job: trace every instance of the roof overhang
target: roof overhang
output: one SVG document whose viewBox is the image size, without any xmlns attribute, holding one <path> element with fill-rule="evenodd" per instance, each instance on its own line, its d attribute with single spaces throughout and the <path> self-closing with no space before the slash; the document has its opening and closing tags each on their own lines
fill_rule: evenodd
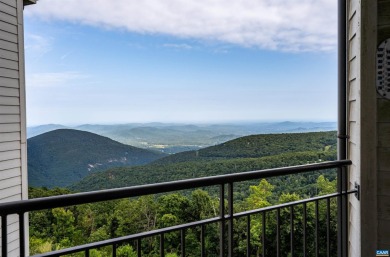
<svg viewBox="0 0 390 257">
<path fill-rule="evenodd" d="M 37 0 L 23 0 L 23 2 L 24 6 L 34 4 L 36 4 Z"/>
</svg>

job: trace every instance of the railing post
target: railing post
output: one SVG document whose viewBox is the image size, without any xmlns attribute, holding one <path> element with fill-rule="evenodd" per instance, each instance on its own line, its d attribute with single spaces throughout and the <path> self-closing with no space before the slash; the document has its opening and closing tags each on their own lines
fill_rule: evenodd
<svg viewBox="0 0 390 257">
<path fill-rule="evenodd" d="M 25 257 L 25 246 L 26 248 L 25 239 L 25 220 L 24 213 L 19 213 L 19 241 L 20 243 L 19 247 L 20 253 L 20 257 Z"/>
<path fill-rule="evenodd" d="M 347 159 L 347 142 L 348 138 L 347 131 L 347 12 L 347 0 L 338 0 L 338 160 L 343 160 Z M 338 233 L 338 257 L 346 257 L 348 249 L 348 219 L 347 215 L 348 195 L 346 194 L 338 197 L 338 227 L 337 225 Z M 344 167 L 338 169 L 337 173 L 338 193 L 341 194 L 347 191 L 348 180 L 347 175 L 346 168 Z"/>
<path fill-rule="evenodd" d="M 281 241 L 280 228 L 280 209 L 279 207 L 276 211 L 276 227 L 277 225 L 276 231 L 277 229 L 276 238 L 276 251 L 277 257 L 280 257 L 281 255 L 280 248 L 281 250 L 281 244 L 280 239 Z"/>
<path fill-rule="evenodd" d="M 200 237 L 201 243 L 201 257 L 205 257 L 206 256 L 205 243 L 205 225 L 202 224 L 201 227 L 201 236 L 200 234 L 201 239 Z"/>
<path fill-rule="evenodd" d="M 165 242 L 164 237 L 164 233 L 161 233 L 160 236 L 160 256 L 163 257 L 165 256 L 165 252 L 164 243 L 165 245 L 164 240 Z"/>
<path fill-rule="evenodd" d="M 307 255 L 307 205 L 305 202 L 303 205 L 303 237 L 303 257 L 306 257 Z"/>
<path fill-rule="evenodd" d="M 181 234 L 181 257 L 185 257 L 186 256 L 185 251 L 185 231 L 186 230 L 182 229 L 180 234 Z"/>
<path fill-rule="evenodd" d="M 142 251 L 142 245 L 141 238 L 138 238 L 137 241 L 137 257 L 141 257 L 141 252 L 142 254 L 141 249 Z"/>
<path fill-rule="evenodd" d="M 348 257 L 348 227 L 349 223 L 348 210 L 349 199 L 348 188 L 349 181 L 348 174 L 348 170 L 345 166 L 340 169 L 342 169 L 343 177 L 343 226 L 343 235 L 344 245 L 343 243 L 344 249 L 344 257 Z"/>
<path fill-rule="evenodd" d="M 290 245 L 291 257 L 294 257 L 294 251 L 295 253 L 294 244 L 294 206 L 291 206 L 290 209 Z"/>
<path fill-rule="evenodd" d="M 251 219 L 249 214 L 247 217 L 247 257 L 250 257 L 251 249 L 251 242 L 250 244 L 251 238 L 250 232 L 251 228 Z"/>
<path fill-rule="evenodd" d="M 3 215 L 5 216 L 1 216 L 1 230 L 2 252 L 2 256 L 7 256 L 8 248 L 7 241 L 7 215 Z"/>
<path fill-rule="evenodd" d="M 338 218 L 337 226 L 338 236 L 337 234 L 338 242 L 338 257 L 348 257 L 348 214 L 347 216 L 348 210 L 348 194 L 347 192 L 348 180 L 346 167 L 342 167 L 338 168 L 337 175 L 337 186 L 338 190 L 337 190 L 339 194 L 337 204 L 338 208 L 337 209 L 337 213 Z"/>
<path fill-rule="evenodd" d="M 224 184 L 221 184 L 220 187 L 220 207 L 219 205 L 220 211 L 220 216 L 221 220 L 220 225 L 220 257 L 224 257 L 225 255 L 225 216 L 224 203 L 225 195 Z"/>
<path fill-rule="evenodd" d="M 232 182 L 228 184 L 228 207 L 229 217 L 229 221 L 228 226 L 229 224 L 228 237 L 228 255 L 229 257 L 233 257 L 233 212 L 234 214 L 233 205 L 233 200 L 234 202 L 233 195 L 233 184 Z"/>
</svg>

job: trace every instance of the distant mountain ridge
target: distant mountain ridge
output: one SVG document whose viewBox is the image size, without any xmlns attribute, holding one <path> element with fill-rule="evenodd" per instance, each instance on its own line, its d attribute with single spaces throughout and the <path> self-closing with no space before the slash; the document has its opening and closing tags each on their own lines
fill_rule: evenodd
<svg viewBox="0 0 390 257">
<path fill-rule="evenodd" d="M 146 124 L 137 123 L 110 125 L 98 125 L 88 124 L 72 127 L 74 129 L 86 131 L 108 137 L 116 141 L 126 144 L 147 149 L 152 149 L 171 154 L 191 150 L 195 150 L 210 146 L 219 144 L 239 137 L 256 134 L 285 133 L 295 133 L 325 131 L 337 130 L 337 122 L 293 122 L 287 121 L 285 122 L 263 122 L 243 123 L 221 124 L 185 124 L 163 123 L 144 123 Z M 36 127 L 28 127 L 27 130 L 28 137 L 42 133 L 47 129 L 48 131 L 61 125 L 50 124 L 52 125 L 44 125 Z"/>
<path fill-rule="evenodd" d="M 159 158 L 166 156 L 165 154 L 122 144 L 105 137 L 88 132 L 69 129 L 58 129 L 28 139 L 27 147 L 28 157 L 29 185 L 34 186 L 55 187 L 57 186 L 62 187 L 67 186 L 77 181 L 94 172 L 108 169 L 113 167 L 141 165 L 149 163 Z"/>
<path fill-rule="evenodd" d="M 54 130 L 61 129 L 66 129 L 69 127 L 59 124 L 44 124 L 46 125 L 41 125 L 27 128 L 27 137 L 29 138 L 46 133 Z"/>
<path fill-rule="evenodd" d="M 155 164 L 164 164 L 193 161 L 205 161 L 221 159 L 242 158 L 255 158 L 275 155 L 288 152 L 297 152 L 317 150 L 317 151 L 328 149 L 336 149 L 336 132 L 332 131 L 328 132 L 289 133 L 252 135 L 239 138 L 217 145 L 198 150 L 182 152 L 159 159 L 153 162 Z"/>
<path fill-rule="evenodd" d="M 70 186 L 71 189 L 78 191 L 86 191 L 139 185 L 144 184 L 154 183 L 209 176 L 264 169 L 311 163 L 324 161 L 335 160 L 337 149 L 337 139 L 335 130 L 328 132 L 295 133 L 287 134 L 273 134 L 269 135 L 265 134 L 248 136 L 229 141 L 222 144 L 195 151 L 184 152 L 168 156 L 157 160 L 152 163 L 143 166 L 115 168 L 89 175 L 80 181 Z"/>
</svg>

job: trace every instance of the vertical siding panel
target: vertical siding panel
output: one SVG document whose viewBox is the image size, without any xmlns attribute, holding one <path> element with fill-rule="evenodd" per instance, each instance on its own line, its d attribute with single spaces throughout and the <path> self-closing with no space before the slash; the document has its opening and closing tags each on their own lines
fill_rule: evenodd
<svg viewBox="0 0 390 257">
<path fill-rule="evenodd" d="M 8 179 L 14 177 L 20 177 L 20 168 L 16 168 L 12 169 L 4 170 L 0 171 L 0 180 L 3 180 Z"/>
<path fill-rule="evenodd" d="M 350 103 L 351 101 L 355 101 L 357 100 L 359 95 L 358 92 L 358 87 L 356 79 L 352 79 L 354 80 L 350 80 L 348 84 L 349 84 L 349 89 L 348 91 L 349 95 L 348 95 Z"/>
<path fill-rule="evenodd" d="M 359 135 L 358 129 L 356 123 L 357 122 L 350 122 L 349 126 L 350 128 L 350 134 L 349 132 L 350 138 L 350 142 L 355 144 L 356 145 L 358 141 L 358 133 Z"/>
<path fill-rule="evenodd" d="M 357 122 L 359 118 L 359 113 L 357 111 L 358 102 L 356 101 L 350 101 L 349 104 L 349 120 L 355 122 Z"/>
<path fill-rule="evenodd" d="M 19 159 L 10 159 L 12 160 L 8 160 L 0 162 L 0 171 L 16 168 L 20 168 L 21 166 L 21 160 Z M 3 191 L 0 192 L 2 192 L 2 196 L 4 196 Z"/>
<path fill-rule="evenodd" d="M 348 158 L 352 160 L 353 162 L 349 169 L 350 179 L 350 186 L 356 181 L 360 182 L 360 176 L 359 172 L 360 168 L 360 115 L 360 98 L 357 92 L 360 90 L 359 65 L 360 67 L 360 36 L 359 32 L 360 6 L 360 2 L 357 0 L 348 0 L 347 16 L 348 20 L 347 31 L 347 50 L 347 75 L 348 117 L 348 128 L 350 137 L 348 147 Z M 350 199 L 349 208 L 349 256 L 361 257 L 360 240 L 360 204 Z"/>
<path fill-rule="evenodd" d="M 8 160 L 19 159 L 20 159 L 20 151 L 18 150 L 13 150 L 9 151 L 1 152 L 0 157 L 0 162 Z"/>
<path fill-rule="evenodd" d="M 0 96 L 15 97 L 19 97 L 19 90 L 18 90 L 15 88 L 0 87 Z"/>
<path fill-rule="evenodd" d="M 1 11 L 0 12 L 0 21 L 1 21 L 12 24 L 16 24 L 17 22 L 17 21 L 16 17 L 13 16 L 8 14 Z M 7 41 L 15 42 L 16 44 L 17 40 L 17 36 L 14 37 L 10 36 L 14 39 L 13 40 L 9 40 Z"/>
<path fill-rule="evenodd" d="M 348 7 L 347 11 L 348 13 L 347 17 L 350 19 L 353 15 L 355 15 L 358 10 L 359 6 L 359 2 L 355 0 L 351 0 L 349 1 L 348 2 Z"/>
<path fill-rule="evenodd" d="M 8 114 L 4 115 L 0 114 L 0 124 L 15 123 L 19 123 L 20 121 L 20 116 L 18 115 L 14 115 Z"/>
<path fill-rule="evenodd" d="M 15 186 L 19 186 L 21 185 L 21 181 L 19 177 L 14 177 L 12 178 L 11 178 L 0 181 L 0 190 L 1 190 L 11 187 Z"/>
<path fill-rule="evenodd" d="M 356 34 L 350 38 L 349 41 L 349 46 L 350 46 L 348 51 L 348 60 L 351 60 L 357 57 L 358 55 L 358 41 L 356 35 Z"/>
<path fill-rule="evenodd" d="M 8 5 L 16 8 L 16 1 L 14 0 L 0 0 L 0 2 L 1 2 Z"/>
<path fill-rule="evenodd" d="M 19 89 L 20 109 L 20 115 L 21 119 L 20 123 L 21 147 L 21 179 L 22 187 L 21 198 L 25 200 L 28 199 L 28 184 L 27 161 L 27 135 L 26 112 L 26 99 L 25 76 L 25 70 L 24 47 L 24 33 L 23 0 L 17 0 L 18 12 L 18 25 L 19 49 L 18 47 L 19 55 L 19 79 L 20 85 Z M 25 251 L 28 256 L 29 254 L 29 240 L 28 217 L 28 213 L 24 213 L 24 219 L 26 220 L 24 229 L 25 235 L 24 241 L 25 243 Z"/>
<path fill-rule="evenodd" d="M 10 132 L 12 133 L 0 133 L 0 143 L 16 141 L 20 141 L 20 133 L 14 132 Z"/>
<path fill-rule="evenodd" d="M 19 132 L 20 131 L 20 127 L 18 123 L 11 123 L 9 124 L 0 124 L 0 133 Z M 1 109 L 1 105 L 0 107 Z M 15 108 L 17 108 L 16 106 Z"/>
<path fill-rule="evenodd" d="M 8 14 L 16 17 L 17 16 L 17 12 L 15 6 L 11 5 L 10 5 L 7 3 L 3 3 L 3 1 L 0 1 L 0 9 L 1 11 L 6 13 Z M 11 1 L 16 3 L 16 0 L 13 1 Z"/>
<path fill-rule="evenodd" d="M 18 61 L 18 54 L 15 52 L 8 51 L 6 50 L 0 49 L 0 58 L 3 60 L 7 60 Z M 9 82 L 10 81 L 4 82 L 2 80 L 0 84 L 1 86 L 5 86 L 10 87 Z M 15 81 L 13 87 L 18 88 L 18 81 Z M 4 33 L 3 30 L 0 34 Z"/>
<path fill-rule="evenodd" d="M 0 0 L 0 202 L 13 201 L 27 198 L 26 135 L 25 83 L 23 23 L 23 0 Z M 8 226 L 10 236 L 8 239 L 9 245 L 9 257 L 18 256 L 19 252 L 19 244 L 18 231 L 20 230 L 17 218 L 14 223 Z"/>
<path fill-rule="evenodd" d="M 348 80 L 350 81 L 354 80 L 358 77 L 357 73 L 359 72 L 359 66 L 358 59 L 359 58 L 355 57 L 349 61 L 349 70 L 348 68 L 349 73 Z"/>
</svg>

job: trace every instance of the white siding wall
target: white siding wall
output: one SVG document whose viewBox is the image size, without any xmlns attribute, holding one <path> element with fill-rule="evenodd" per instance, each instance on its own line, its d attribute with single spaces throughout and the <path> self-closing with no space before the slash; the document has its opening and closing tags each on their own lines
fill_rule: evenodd
<svg viewBox="0 0 390 257">
<path fill-rule="evenodd" d="M 377 232 L 378 228 L 377 217 L 377 173 L 376 168 L 377 164 L 376 153 L 376 103 L 375 70 L 376 26 L 377 0 L 348 0 L 348 23 L 347 30 L 348 38 L 347 67 L 348 115 L 348 125 L 350 138 L 348 146 L 348 156 L 353 162 L 350 171 L 350 188 L 353 188 L 355 182 L 359 183 L 361 187 L 361 199 L 359 202 L 354 196 L 350 196 L 349 213 L 349 256 L 354 257 L 359 257 L 372 256 L 377 248 Z"/>
<path fill-rule="evenodd" d="M 23 31 L 23 0 L 0 0 L 0 203 L 15 200 L 27 199 L 27 181 L 26 158 L 25 88 L 24 73 L 24 54 Z M 18 238 L 19 225 L 17 216 L 8 216 L 8 248 L 9 256 L 18 256 L 19 243 Z"/>
<path fill-rule="evenodd" d="M 360 131 L 360 114 L 358 106 L 360 105 L 360 99 L 359 95 L 360 87 L 360 81 L 358 69 L 360 65 L 360 46 L 359 42 L 360 38 L 360 30 L 359 26 L 360 20 L 360 8 L 358 0 L 350 0 L 347 7 L 348 13 L 347 17 L 348 21 L 348 28 L 347 32 L 348 46 L 347 58 L 348 64 L 347 70 L 348 74 L 347 78 L 348 98 L 348 123 L 350 139 L 348 144 L 349 154 L 349 158 L 354 162 L 350 168 L 350 182 L 357 181 L 360 183 L 360 174 L 359 170 L 360 166 L 359 157 Z M 350 219 L 349 230 L 350 249 L 349 250 L 350 256 L 360 257 L 360 205 L 354 198 L 350 198 L 349 215 Z"/>
</svg>

